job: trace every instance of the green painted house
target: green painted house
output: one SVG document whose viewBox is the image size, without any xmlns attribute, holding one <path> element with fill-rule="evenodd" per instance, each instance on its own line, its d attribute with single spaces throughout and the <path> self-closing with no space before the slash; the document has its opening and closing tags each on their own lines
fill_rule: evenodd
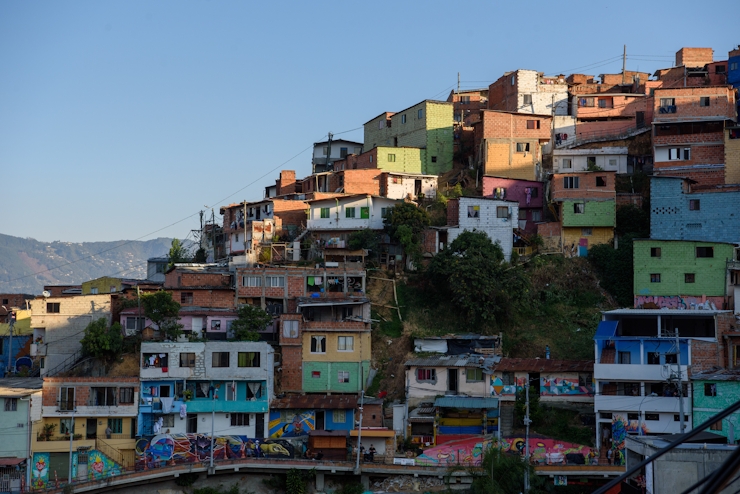
<svg viewBox="0 0 740 494">
<path fill-rule="evenodd" d="M 693 393 L 693 427 L 701 424 L 710 419 L 719 412 L 740 400 L 740 370 L 719 370 L 692 375 Z M 736 441 L 740 434 L 740 411 L 736 411 L 726 418 L 711 425 L 706 431 L 726 437 L 733 435 Z"/>
</svg>

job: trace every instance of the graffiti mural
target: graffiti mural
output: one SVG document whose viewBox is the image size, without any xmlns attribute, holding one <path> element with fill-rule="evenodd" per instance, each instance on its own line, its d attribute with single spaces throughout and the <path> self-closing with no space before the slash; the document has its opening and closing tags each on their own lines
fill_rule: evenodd
<svg viewBox="0 0 740 494">
<path fill-rule="evenodd" d="M 698 308 L 715 310 L 723 307 L 724 297 L 667 296 L 659 296 L 637 295 L 634 298 L 634 307 L 647 309 L 651 308 L 656 309 L 668 308 L 669 309 L 698 309 Z"/>
<path fill-rule="evenodd" d="M 49 481 L 49 473 L 50 453 L 33 453 L 33 461 L 31 473 L 31 489 L 42 489 L 46 488 Z"/>
<path fill-rule="evenodd" d="M 493 444 L 498 444 L 504 451 L 523 456 L 525 448 L 525 439 L 521 437 L 511 437 L 503 438 L 499 444 L 496 440 L 485 440 L 479 437 L 454 441 L 430 448 L 425 449 L 423 453 L 416 458 L 416 464 L 426 466 L 454 465 L 473 466 L 480 465 L 482 453 Z M 529 443 L 532 460 L 541 464 L 565 463 L 567 455 L 574 454 L 582 455 L 585 459 L 591 451 L 590 447 L 582 445 L 560 441 L 544 437 L 530 437 Z"/>
<path fill-rule="evenodd" d="M 514 395 L 519 391 L 524 389 L 526 378 L 524 377 L 518 377 L 514 379 L 514 384 L 510 385 L 505 385 L 500 377 L 494 375 L 490 380 L 492 393 L 493 396 Z"/>
<path fill-rule="evenodd" d="M 85 480 L 96 480 L 122 474 L 120 466 L 104 454 L 96 450 L 89 450 L 87 453 L 87 475 Z M 72 474 L 73 478 L 79 481 L 82 480 L 79 475 L 80 468 L 79 461 L 80 452 L 74 452 L 73 457 Z"/>
<path fill-rule="evenodd" d="M 211 439 L 208 434 L 163 434 L 152 436 L 144 436 L 136 442 L 136 470 L 155 468 L 159 466 L 201 462 L 210 460 L 211 454 Z M 288 441 L 269 439 L 264 440 L 233 435 L 235 436 L 214 436 L 214 460 L 255 457 L 282 458 L 290 458 L 294 456 L 295 450 L 294 446 Z"/>
<path fill-rule="evenodd" d="M 589 395 L 593 394 L 593 388 L 592 383 L 586 382 L 581 382 L 577 379 L 567 378 L 560 378 L 542 377 L 540 380 L 540 394 L 544 396 L 567 395 Z"/>
<path fill-rule="evenodd" d="M 315 429 L 315 414 L 314 410 L 283 410 L 275 410 L 270 411 L 269 430 L 269 437 L 274 439 L 281 438 L 292 438 L 306 436 L 308 432 Z"/>
<path fill-rule="evenodd" d="M 612 437 L 611 448 L 613 452 L 613 460 L 615 465 L 624 465 L 625 457 L 625 440 L 628 432 L 638 432 L 640 427 L 639 421 L 629 421 L 622 415 L 614 415 L 612 422 Z M 647 434 L 649 431 L 643 422 L 642 426 L 643 434 Z"/>
</svg>

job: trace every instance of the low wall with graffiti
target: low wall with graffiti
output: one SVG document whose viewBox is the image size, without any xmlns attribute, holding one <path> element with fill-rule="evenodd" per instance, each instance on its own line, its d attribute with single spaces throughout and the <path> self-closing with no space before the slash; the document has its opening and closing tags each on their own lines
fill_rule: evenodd
<svg viewBox="0 0 740 494">
<path fill-rule="evenodd" d="M 416 459 L 416 465 L 429 466 L 459 465 L 466 466 L 479 466 L 482 458 L 482 453 L 492 445 L 499 445 L 504 451 L 523 456 L 525 448 L 525 438 L 514 436 L 502 439 L 499 444 L 496 439 L 471 438 L 447 443 L 442 445 L 426 449 Z M 541 464 L 558 464 L 567 462 L 567 455 L 581 455 L 585 460 L 591 451 L 590 447 L 582 445 L 555 440 L 550 438 L 532 436 L 529 440 L 530 454 L 534 462 Z"/>
<path fill-rule="evenodd" d="M 545 375 L 540 377 L 540 396 L 578 395 L 583 396 L 593 395 L 593 382 L 589 379 L 585 379 L 577 373 L 566 373 L 557 375 Z M 490 381 L 492 396 L 515 396 L 517 392 L 523 390 L 528 374 L 524 373 L 516 373 L 514 380 L 514 384 L 505 385 L 500 375 L 493 374 Z"/>
<path fill-rule="evenodd" d="M 93 449 L 84 453 L 72 452 L 72 478 L 78 481 L 98 480 L 121 474 L 121 466 L 99 451 Z M 31 474 L 31 489 L 43 489 L 53 487 L 57 484 L 57 472 L 51 472 L 50 465 L 50 453 L 34 453 Z M 62 475 L 65 479 L 68 473 L 66 469 Z"/>
<path fill-rule="evenodd" d="M 190 433 L 192 434 L 163 434 L 152 436 L 144 436 L 136 442 L 136 469 L 141 470 L 155 468 L 165 465 L 171 465 L 209 461 L 211 456 L 211 435 Z M 262 439 L 250 438 L 246 436 L 228 436 L 215 436 L 213 442 L 214 460 L 235 459 L 254 457 L 281 458 L 292 458 L 295 454 L 295 447 L 288 440 Z"/>
<path fill-rule="evenodd" d="M 724 305 L 724 297 L 720 296 L 662 296 L 634 295 L 634 308 L 655 309 L 663 308 L 672 309 L 712 309 L 710 310 L 722 309 Z"/>
<path fill-rule="evenodd" d="M 269 437 L 274 439 L 285 438 L 291 438 L 307 436 L 309 431 L 315 430 L 315 410 L 271 410 L 269 418 Z"/>
</svg>

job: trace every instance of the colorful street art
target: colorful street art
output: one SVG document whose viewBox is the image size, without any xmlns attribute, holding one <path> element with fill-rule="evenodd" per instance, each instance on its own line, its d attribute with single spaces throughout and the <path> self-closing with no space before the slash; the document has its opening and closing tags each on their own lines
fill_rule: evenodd
<svg viewBox="0 0 740 494">
<path fill-rule="evenodd" d="M 296 410 L 295 412 L 285 413 L 286 411 L 274 410 L 270 411 L 269 430 L 269 437 L 274 439 L 281 438 L 292 438 L 306 436 L 308 432 L 315 429 L 315 410 Z"/>
<path fill-rule="evenodd" d="M 31 474 L 31 489 L 45 489 L 50 480 L 49 475 L 50 453 L 34 453 Z"/>
<path fill-rule="evenodd" d="M 87 453 L 87 473 L 86 480 L 95 480 L 117 475 L 121 474 L 120 466 L 102 453 L 96 450 L 89 450 Z M 79 459 L 79 453 L 74 451 L 73 456 L 72 476 L 77 480 L 81 480 L 78 474 L 80 470 Z"/>
<path fill-rule="evenodd" d="M 614 415 L 612 421 L 612 437 L 611 448 L 613 452 L 613 460 L 615 465 L 625 465 L 625 440 L 628 432 L 638 433 L 640 426 L 639 421 L 629 421 L 622 415 Z M 643 422 L 642 427 L 643 434 L 647 434 L 649 431 Z"/>
<path fill-rule="evenodd" d="M 162 434 L 154 436 L 144 436 L 136 442 L 136 470 L 142 470 L 156 468 L 160 466 L 201 462 L 210 460 L 211 452 L 211 439 L 209 435 L 201 434 Z M 218 460 L 254 457 L 281 458 L 290 458 L 294 456 L 295 448 L 289 441 L 285 441 L 270 439 L 265 440 L 250 438 L 246 436 L 214 436 L 214 459 Z"/>
<path fill-rule="evenodd" d="M 492 396 L 512 395 L 516 395 L 517 391 L 523 390 L 525 384 L 526 378 L 522 377 L 515 378 L 515 384 L 511 385 L 505 385 L 500 377 L 496 376 L 491 378 Z"/>
<path fill-rule="evenodd" d="M 636 295 L 634 298 L 634 308 L 646 308 L 691 309 L 703 308 L 706 309 L 715 309 L 723 306 L 724 301 L 723 297 L 666 296 Z"/>
<path fill-rule="evenodd" d="M 492 444 L 498 444 L 504 451 L 523 456 L 525 448 L 525 439 L 521 437 L 514 437 L 502 438 L 501 443 L 497 443 L 496 439 L 488 440 L 479 437 L 454 441 L 424 450 L 423 454 L 416 458 L 416 465 L 429 466 L 452 465 L 475 466 L 480 465 L 482 454 Z M 556 440 L 544 437 L 530 437 L 530 454 L 534 462 L 543 464 L 564 463 L 568 454 L 580 454 L 586 459 L 591 451 L 591 447 Z"/>
<path fill-rule="evenodd" d="M 540 395 L 545 396 L 572 395 L 593 395 L 593 382 L 579 382 L 577 378 L 563 378 L 550 376 L 540 377 Z M 491 377 L 491 388 L 493 396 L 499 396 L 514 395 L 519 391 L 523 391 L 526 377 L 517 377 L 515 380 L 516 385 L 504 385 L 502 379 L 497 376 Z"/>
</svg>

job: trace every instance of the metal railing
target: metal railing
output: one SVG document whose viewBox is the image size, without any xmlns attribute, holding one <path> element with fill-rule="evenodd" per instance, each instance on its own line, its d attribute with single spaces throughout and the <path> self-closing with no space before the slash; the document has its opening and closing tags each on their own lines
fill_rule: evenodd
<svg viewBox="0 0 740 494">
<path fill-rule="evenodd" d="M 53 368 L 45 372 L 45 377 L 52 377 L 68 370 L 74 366 L 82 356 L 81 351 L 77 351 L 62 362 Z"/>
<path fill-rule="evenodd" d="M 107 443 L 99 437 L 95 439 L 95 449 L 99 451 L 113 461 L 121 466 L 125 469 L 133 468 L 135 464 L 135 459 L 133 449 L 129 452 L 123 452 Z"/>
</svg>

